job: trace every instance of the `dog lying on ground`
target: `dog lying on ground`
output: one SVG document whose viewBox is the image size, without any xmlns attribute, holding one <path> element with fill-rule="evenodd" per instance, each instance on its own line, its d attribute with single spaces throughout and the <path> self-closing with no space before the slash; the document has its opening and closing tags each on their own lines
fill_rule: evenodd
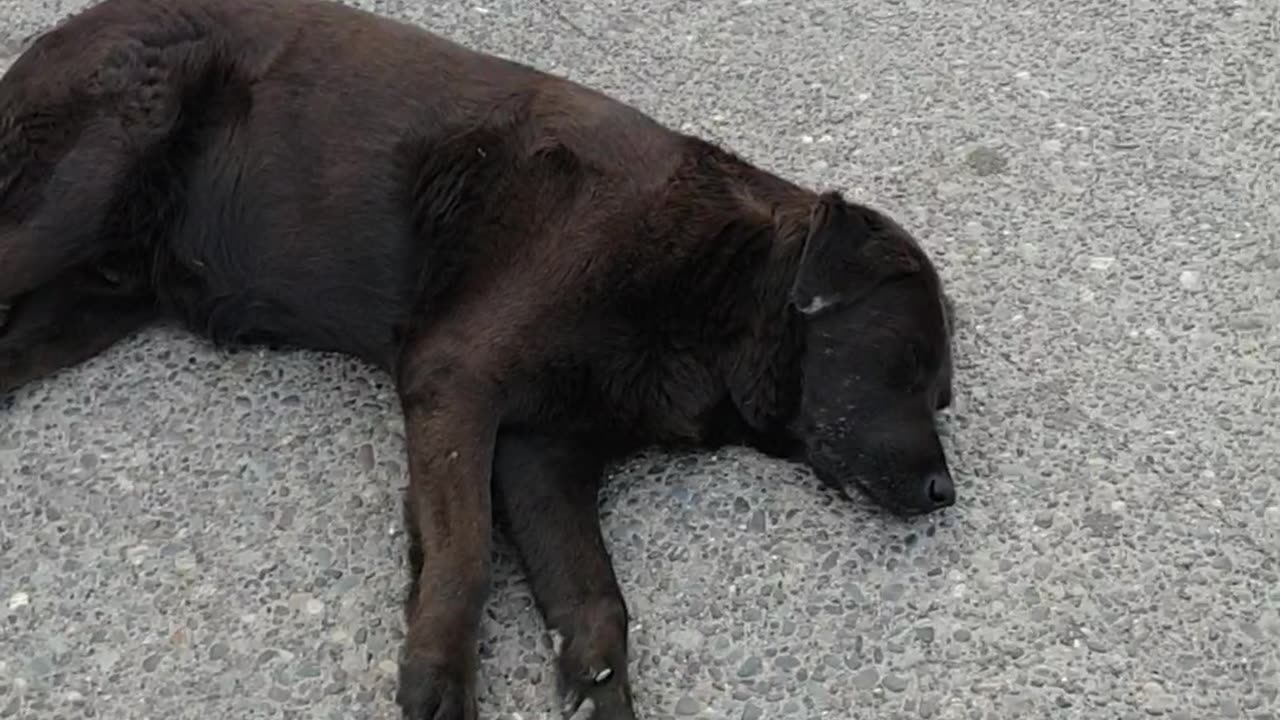
<svg viewBox="0 0 1280 720">
<path fill-rule="evenodd" d="M 667 129 L 633 107 L 524 65 L 469 50 L 418 28 L 323 0 L 105 0 L 39 37 L 0 81 L 0 302 L 9 310 L 0 335 L 0 393 L 84 361 L 152 322 L 170 318 L 223 345 L 267 344 L 348 353 L 393 373 L 405 423 L 410 484 L 405 504 L 413 565 L 398 703 L 413 720 L 474 718 L 478 626 L 489 583 L 491 524 L 496 514 L 517 546 L 541 612 L 559 639 L 559 684 L 566 715 L 612 720 L 635 717 L 627 673 L 627 611 L 598 525 L 597 489 L 605 464 L 643 447 L 742 444 L 808 463 L 831 486 L 861 490 L 899 515 L 925 513 L 953 504 L 954 488 L 934 422 L 951 395 L 951 330 L 947 302 L 932 262 L 908 233 L 877 210 L 781 179 L 708 142 Z"/>
</svg>

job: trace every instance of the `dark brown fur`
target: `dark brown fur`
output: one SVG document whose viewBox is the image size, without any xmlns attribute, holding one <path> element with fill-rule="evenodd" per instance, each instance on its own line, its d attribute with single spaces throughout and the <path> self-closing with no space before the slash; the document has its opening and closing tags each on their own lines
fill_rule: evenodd
<svg viewBox="0 0 1280 720">
<path fill-rule="evenodd" d="M 632 107 L 524 65 L 471 51 L 417 28 L 321 0 L 106 0 L 39 38 L 0 82 L 0 302 L 12 307 L 0 337 L 0 393 L 82 361 L 156 319 L 175 318 L 217 343 L 284 345 L 349 353 L 394 373 L 405 417 L 410 477 L 405 519 L 414 539 L 415 581 L 406 608 L 409 628 L 399 698 L 409 718 L 474 718 L 475 632 L 487 590 L 491 515 L 503 517 L 529 573 L 541 611 L 565 642 L 559 661 L 567 714 L 590 707 L 601 720 L 635 717 L 627 677 L 627 612 L 597 525 L 595 494 L 604 464 L 642 446 L 741 443 L 810 462 L 823 479 L 844 489 L 857 486 L 899 513 L 923 512 L 950 504 L 954 494 L 931 418 L 950 394 L 950 332 L 937 275 L 918 245 L 886 216 L 782 180 L 705 141 L 668 130 Z"/>
</svg>

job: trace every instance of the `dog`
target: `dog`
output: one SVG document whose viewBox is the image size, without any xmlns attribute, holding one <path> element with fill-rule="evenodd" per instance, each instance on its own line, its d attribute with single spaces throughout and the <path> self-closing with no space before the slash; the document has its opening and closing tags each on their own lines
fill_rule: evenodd
<svg viewBox="0 0 1280 720">
<path fill-rule="evenodd" d="M 558 687 L 566 716 L 614 720 L 636 718 L 628 674 L 628 611 L 599 528 L 597 491 L 606 464 L 645 447 L 751 446 L 771 456 L 806 463 L 822 481 L 848 494 L 860 491 L 899 516 L 933 512 L 955 503 L 955 487 L 934 421 L 952 395 L 952 315 L 938 272 L 919 242 L 886 214 L 831 190 L 806 190 L 706 140 L 669 129 L 634 107 L 530 66 L 469 49 L 421 28 L 325 0 L 104 0 L 38 36 L 0 80 L 0 301 L 8 312 L 0 332 L 0 394 L 84 361 L 154 322 L 174 320 L 220 346 L 277 346 L 346 353 L 393 376 L 406 431 L 409 485 L 404 504 L 412 564 L 397 703 L 412 720 L 476 718 L 477 631 L 489 586 L 491 526 L 502 524 L 517 547 L 540 612 L 558 641 Z"/>
</svg>

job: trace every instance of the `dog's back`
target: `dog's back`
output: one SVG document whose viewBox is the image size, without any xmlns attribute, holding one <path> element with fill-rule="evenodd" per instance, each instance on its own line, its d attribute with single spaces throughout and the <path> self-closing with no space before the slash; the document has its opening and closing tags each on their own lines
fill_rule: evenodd
<svg viewBox="0 0 1280 720">
<path fill-rule="evenodd" d="M 407 325 L 429 321 L 422 301 L 437 300 L 461 282 L 483 284 L 507 256 L 533 262 L 526 246 L 537 242 L 560 259 L 538 281 L 570 282 L 569 271 L 598 261 L 601 249 L 577 241 L 601 237 L 597 222 L 620 222 L 620 209 L 660 190 L 682 160 L 683 140 L 625 104 L 522 65 L 469 50 L 423 30 L 333 3 L 302 0 L 106 0 L 39 38 L 0 83 L 0 299 L 15 297 L 72 268 L 92 265 L 125 283 L 154 292 L 163 305 L 214 340 L 264 341 L 354 353 L 385 366 Z M 481 218 L 495 227 L 520 226 L 521 232 L 482 233 L 474 224 Z M 43 241 L 14 242 L 4 235 L 39 235 Z"/>
</svg>

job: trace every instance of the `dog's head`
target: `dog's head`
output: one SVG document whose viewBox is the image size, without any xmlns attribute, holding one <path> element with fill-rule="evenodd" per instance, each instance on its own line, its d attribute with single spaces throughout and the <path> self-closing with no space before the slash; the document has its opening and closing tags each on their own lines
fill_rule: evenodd
<svg viewBox="0 0 1280 720">
<path fill-rule="evenodd" d="M 835 193 L 825 193 L 815 205 L 789 300 L 804 321 L 805 349 L 802 361 L 802 392 L 792 431 L 803 446 L 804 457 L 823 481 L 844 491 L 857 487 L 881 505 L 903 516 L 930 512 L 954 504 L 956 492 L 935 422 L 935 414 L 952 400 L 951 310 L 934 267 L 913 237 L 880 212 L 848 202 Z"/>
</svg>

